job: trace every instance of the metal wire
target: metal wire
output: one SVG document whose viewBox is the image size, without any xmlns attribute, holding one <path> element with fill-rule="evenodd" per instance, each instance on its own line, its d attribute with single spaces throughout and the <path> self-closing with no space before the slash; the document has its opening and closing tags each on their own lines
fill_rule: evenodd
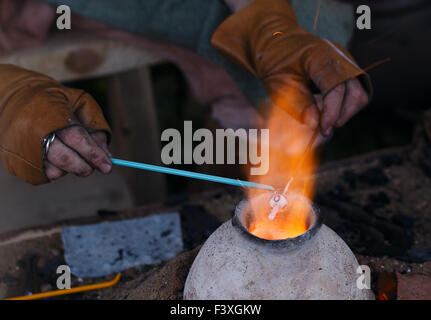
<svg viewBox="0 0 431 320">
<path fill-rule="evenodd" d="M 120 272 L 113 280 L 96 284 L 83 286 L 70 289 L 58 290 L 41 293 L 18 297 L 6 299 L 7 300 L 35 300 L 55 297 L 57 296 L 68 295 L 76 293 L 84 292 L 102 289 L 112 287 L 116 285 L 120 280 L 121 274 Z"/>
</svg>

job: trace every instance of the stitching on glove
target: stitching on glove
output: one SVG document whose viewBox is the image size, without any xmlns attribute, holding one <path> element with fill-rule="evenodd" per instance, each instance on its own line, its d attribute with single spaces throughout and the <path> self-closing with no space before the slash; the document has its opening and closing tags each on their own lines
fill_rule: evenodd
<svg viewBox="0 0 431 320">
<path fill-rule="evenodd" d="M 0 146 L 0 152 L 3 152 L 8 154 L 16 158 L 17 158 L 27 164 L 33 168 L 38 170 L 39 171 L 43 173 L 42 169 L 39 167 L 35 165 L 27 160 L 23 158 L 19 155 L 4 148 Z"/>
</svg>

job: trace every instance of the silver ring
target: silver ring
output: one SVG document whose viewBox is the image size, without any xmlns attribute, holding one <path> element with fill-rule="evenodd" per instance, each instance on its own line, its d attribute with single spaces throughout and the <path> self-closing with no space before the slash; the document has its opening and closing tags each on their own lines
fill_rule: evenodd
<svg viewBox="0 0 431 320">
<path fill-rule="evenodd" d="M 43 151 L 43 159 L 46 159 L 49 149 L 49 148 L 55 139 L 56 138 L 56 134 L 55 133 L 51 133 L 44 138 L 43 143 L 42 149 Z"/>
</svg>

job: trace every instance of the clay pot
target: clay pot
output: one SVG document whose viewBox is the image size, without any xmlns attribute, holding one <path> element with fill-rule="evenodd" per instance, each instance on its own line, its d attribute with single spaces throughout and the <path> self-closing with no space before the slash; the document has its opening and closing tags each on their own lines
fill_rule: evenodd
<svg viewBox="0 0 431 320">
<path fill-rule="evenodd" d="M 321 214 L 304 197 L 301 201 L 307 201 L 310 209 L 308 218 L 310 225 L 307 231 L 299 236 L 283 240 L 267 240 L 259 238 L 248 232 L 249 226 L 253 219 L 247 201 L 242 201 L 237 207 L 233 219 L 228 221 L 218 228 L 208 239 L 201 249 L 192 266 L 185 284 L 184 299 L 189 300 L 212 299 L 355 299 L 375 299 L 370 289 L 358 289 L 357 280 L 360 275 L 356 273 L 359 266 L 355 257 L 343 240 L 334 232 L 322 223 Z M 263 200 L 268 200 L 266 195 Z"/>
</svg>

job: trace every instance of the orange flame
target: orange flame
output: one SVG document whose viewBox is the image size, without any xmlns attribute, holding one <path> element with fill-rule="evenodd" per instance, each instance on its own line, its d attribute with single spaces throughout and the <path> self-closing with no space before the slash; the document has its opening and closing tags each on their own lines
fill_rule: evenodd
<svg viewBox="0 0 431 320">
<path fill-rule="evenodd" d="M 249 179 L 256 182 L 271 185 L 283 192 L 285 186 L 292 176 L 293 180 L 287 192 L 288 205 L 278 212 L 274 221 L 268 218 L 272 208 L 269 204 L 270 194 L 265 201 L 257 200 L 263 198 L 257 196 L 263 192 L 252 188 L 248 195 L 251 205 L 251 213 L 253 220 L 249 227 L 249 231 L 258 237 L 270 240 L 275 240 L 295 237 L 305 232 L 310 227 L 310 204 L 301 200 L 303 197 L 295 197 L 290 195 L 298 194 L 311 200 L 314 195 L 314 181 L 313 176 L 317 163 L 313 150 L 304 156 L 304 151 L 312 138 L 314 131 L 309 127 L 301 124 L 288 115 L 288 113 L 277 107 L 273 107 L 267 126 L 270 134 L 269 157 L 269 173 L 261 176 L 250 176 Z"/>
</svg>

